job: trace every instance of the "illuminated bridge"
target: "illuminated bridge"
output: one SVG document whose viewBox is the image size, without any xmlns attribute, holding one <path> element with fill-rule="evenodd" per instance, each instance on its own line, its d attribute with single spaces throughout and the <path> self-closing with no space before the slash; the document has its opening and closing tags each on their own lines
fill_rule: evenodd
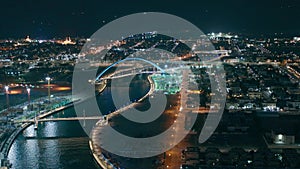
<svg viewBox="0 0 300 169">
<path fill-rule="evenodd" d="M 113 77 L 107 78 L 101 78 L 107 71 L 116 65 L 123 62 L 128 61 L 142 61 L 147 63 L 153 66 L 159 70 L 160 71 L 154 71 L 157 72 L 165 73 L 165 70 L 160 67 L 154 63 L 148 60 L 141 58 L 128 58 L 128 57 L 124 59 L 116 62 L 112 64 L 105 69 L 96 77 L 95 82 L 98 81 L 106 79 L 110 79 Z M 119 76 L 122 77 L 133 75 L 136 75 L 133 73 L 128 73 L 130 74 Z M 144 72 L 139 72 L 142 73 L 147 73 L 148 71 Z M 153 73 L 155 72 L 149 71 L 149 73 Z"/>
<path fill-rule="evenodd" d="M 30 123 L 43 122 L 47 122 L 62 121 L 72 121 L 87 120 L 99 120 L 103 118 L 102 116 L 92 116 L 88 117 L 75 117 L 59 118 L 50 118 L 36 119 L 36 122 L 34 119 L 30 120 L 19 120 L 13 122 L 17 123 Z"/>
</svg>

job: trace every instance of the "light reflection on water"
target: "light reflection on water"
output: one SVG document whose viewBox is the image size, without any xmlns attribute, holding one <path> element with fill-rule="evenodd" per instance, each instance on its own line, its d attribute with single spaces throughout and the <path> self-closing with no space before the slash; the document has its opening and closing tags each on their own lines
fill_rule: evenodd
<svg viewBox="0 0 300 169">
<path fill-rule="evenodd" d="M 69 121 L 65 122 L 62 121 L 58 122 L 46 122 L 39 124 L 38 130 L 34 130 L 34 126 L 32 125 L 25 129 L 22 134 L 20 134 L 12 146 L 9 153 L 9 159 L 12 164 L 14 169 L 84 169 L 98 169 L 98 167 L 95 163 L 89 149 L 88 140 L 89 140 L 85 133 L 83 132 L 79 123 L 75 121 Z M 72 116 L 72 113 L 74 113 L 73 108 L 65 110 L 66 116 Z"/>
<path fill-rule="evenodd" d="M 57 122 L 47 122 L 39 123 L 38 130 L 34 130 L 33 124 L 23 131 L 17 138 L 10 149 L 8 158 L 13 165 L 13 169 L 100 169 L 97 164 L 96 164 L 90 151 L 88 143 L 89 139 L 83 130 L 79 122 L 75 121 L 61 121 Z M 106 89 L 97 99 L 99 107 L 101 107 L 103 112 L 110 112 L 115 109 L 110 96 L 110 90 Z M 72 117 L 77 116 L 73 107 L 56 114 L 52 117 Z M 94 121 L 95 124 L 98 121 Z"/>
</svg>

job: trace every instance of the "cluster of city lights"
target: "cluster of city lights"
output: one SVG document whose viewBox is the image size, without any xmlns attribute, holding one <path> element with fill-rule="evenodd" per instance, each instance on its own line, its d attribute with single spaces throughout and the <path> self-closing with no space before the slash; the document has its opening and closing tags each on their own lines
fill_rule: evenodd
<svg viewBox="0 0 300 169">
<path fill-rule="evenodd" d="M 6 86 L 4 86 L 6 97 L 7 108 L 9 109 L 10 105 L 9 104 L 9 94 L 11 94 L 10 92 L 10 88 L 7 84 Z M 45 78 L 48 83 L 48 97 L 50 103 L 51 93 L 50 88 L 50 84 L 51 78 L 49 77 L 47 77 Z M 28 97 L 28 104 L 30 107 L 30 96 L 31 88 L 28 86 L 26 86 L 26 89 Z"/>
</svg>

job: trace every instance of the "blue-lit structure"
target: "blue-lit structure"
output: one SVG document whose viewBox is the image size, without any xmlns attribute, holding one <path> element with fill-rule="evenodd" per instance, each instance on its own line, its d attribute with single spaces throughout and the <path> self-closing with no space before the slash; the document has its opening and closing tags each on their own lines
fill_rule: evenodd
<svg viewBox="0 0 300 169">
<path fill-rule="evenodd" d="M 109 66 L 105 69 L 96 77 L 95 81 L 98 81 L 101 77 L 102 76 L 111 68 L 116 65 L 123 62 L 128 61 L 136 60 L 137 61 L 142 61 L 148 63 L 153 66 L 155 67 L 163 73 L 165 73 L 164 69 L 163 69 L 154 63 L 148 60 L 141 58 L 132 58 L 128 57 L 124 59 L 116 62 Z"/>
</svg>

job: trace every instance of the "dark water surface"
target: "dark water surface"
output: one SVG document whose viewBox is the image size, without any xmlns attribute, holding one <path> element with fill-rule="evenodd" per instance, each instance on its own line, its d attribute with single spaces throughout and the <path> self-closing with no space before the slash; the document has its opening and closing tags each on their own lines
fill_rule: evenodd
<svg viewBox="0 0 300 169">
<path fill-rule="evenodd" d="M 24 130 L 17 138 L 13 144 L 9 152 L 9 159 L 12 164 L 14 169 L 100 169 L 94 160 L 89 148 L 89 138 L 78 121 L 58 121 L 56 122 L 44 122 L 40 124 L 38 130 L 34 130 L 33 125 Z M 98 104 L 102 112 L 106 112 L 107 113 L 113 111 L 115 108 L 111 99 L 110 92 L 110 88 L 106 88 L 101 95 L 97 96 Z M 53 115 L 53 117 L 75 117 L 76 115 L 74 108 L 70 108 Z M 130 92 L 131 98 L 144 95 L 149 89 L 149 85 L 144 83 L 140 89 L 141 92 Z M 132 86 L 135 90 L 133 91 L 137 91 L 137 86 L 141 85 L 137 83 Z"/>
<path fill-rule="evenodd" d="M 9 153 L 9 159 L 13 165 L 13 168 L 18 169 L 97 169 L 98 167 L 94 161 L 90 151 L 88 143 L 89 139 L 80 126 L 79 122 L 75 121 L 62 121 L 58 122 L 45 122 L 39 125 L 38 130 L 34 130 L 33 126 L 28 127 L 22 134 L 20 134 L 12 146 Z M 71 108 L 57 114 L 56 116 L 65 117 L 74 115 L 74 110 L 75 109 Z"/>
</svg>

